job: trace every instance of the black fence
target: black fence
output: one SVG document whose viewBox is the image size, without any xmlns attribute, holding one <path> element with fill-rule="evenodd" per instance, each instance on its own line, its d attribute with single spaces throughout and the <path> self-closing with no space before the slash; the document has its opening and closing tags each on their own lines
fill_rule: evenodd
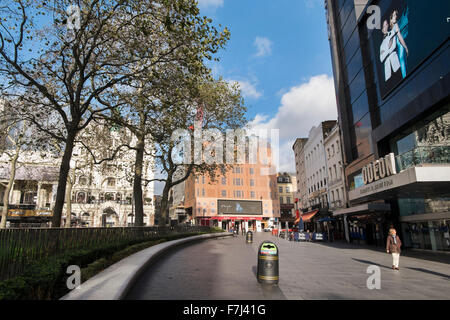
<svg viewBox="0 0 450 320">
<path fill-rule="evenodd" d="M 64 228 L 30 229 L 0 229 L 0 280 L 4 280 L 19 275 L 23 273 L 28 265 L 39 261 L 51 256 L 67 253 L 73 250 L 92 248 L 98 246 L 120 244 L 135 241 L 144 241 L 162 238 L 168 235 L 187 233 L 207 232 L 211 232 L 211 228 L 203 226 L 177 226 L 175 227 L 132 227 L 110 228 Z"/>
</svg>

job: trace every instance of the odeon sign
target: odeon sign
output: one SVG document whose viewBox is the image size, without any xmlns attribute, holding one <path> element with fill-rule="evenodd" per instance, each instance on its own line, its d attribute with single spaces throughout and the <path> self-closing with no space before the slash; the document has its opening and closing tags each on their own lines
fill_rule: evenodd
<svg viewBox="0 0 450 320">
<path fill-rule="evenodd" d="M 365 185 L 369 184 L 380 179 L 393 175 L 397 174 L 395 164 L 395 158 L 394 153 L 391 153 L 386 156 L 369 164 L 362 169 L 363 180 Z"/>
</svg>

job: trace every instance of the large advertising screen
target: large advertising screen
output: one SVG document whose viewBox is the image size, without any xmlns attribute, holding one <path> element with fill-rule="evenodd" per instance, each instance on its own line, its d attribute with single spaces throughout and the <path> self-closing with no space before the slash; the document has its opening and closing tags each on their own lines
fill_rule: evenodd
<svg viewBox="0 0 450 320">
<path fill-rule="evenodd" d="M 381 95 L 383 99 L 425 59 L 449 37 L 450 25 L 450 0 L 435 0 L 431 1 L 419 0 L 384 0 L 373 3 L 381 8 L 381 29 L 375 29 L 372 36 L 375 53 L 375 57 Z"/>
<path fill-rule="evenodd" d="M 237 215 L 262 215 L 262 201 L 250 201 L 228 200 L 218 200 L 218 213 L 226 215 L 228 214 Z"/>
</svg>

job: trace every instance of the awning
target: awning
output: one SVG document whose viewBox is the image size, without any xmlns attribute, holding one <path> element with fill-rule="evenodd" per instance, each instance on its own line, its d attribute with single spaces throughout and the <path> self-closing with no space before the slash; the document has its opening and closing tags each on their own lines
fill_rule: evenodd
<svg viewBox="0 0 450 320">
<path fill-rule="evenodd" d="M 315 210 L 304 214 L 301 216 L 304 222 L 308 222 L 310 220 L 319 212 L 319 210 Z"/>
<path fill-rule="evenodd" d="M 378 212 L 382 212 L 391 211 L 391 209 L 390 204 L 383 203 L 377 202 L 373 202 L 369 203 L 366 203 L 361 205 L 353 206 L 349 208 L 340 209 L 336 210 L 333 212 L 333 216 L 344 215 L 344 214 L 348 215 L 365 213 Z"/>
</svg>

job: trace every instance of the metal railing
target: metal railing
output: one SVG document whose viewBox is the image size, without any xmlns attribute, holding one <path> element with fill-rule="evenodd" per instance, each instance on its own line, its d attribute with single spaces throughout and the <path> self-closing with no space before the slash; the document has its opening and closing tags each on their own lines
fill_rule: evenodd
<svg viewBox="0 0 450 320">
<path fill-rule="evenodd" d="M 161 238 L 168 235 L 187 233 L 204 232 L 210 232 L 212 228 L 204 226 L 194 226 L 180 225 L 175 227 L 130 227 L 108 228 L 74 228 L 18 229 L 0 229 L 0 280 L 4 280 L 22 274 L 30 264 L 37 262 L 52 256 L 68 253 L 74 250 L 92 248 L 98 246 L 120 244 L 135 241 L 144 241 Z"/>
<path fill-rule="evenodd" d="M 418 147 L 414 149 L 397 156 L 396 157 L 396 165 L 399 172 L 414 166 L 425 164 L 450 164 L 450 146 L 431 146 L 429 147 Z"/>
</svg>

